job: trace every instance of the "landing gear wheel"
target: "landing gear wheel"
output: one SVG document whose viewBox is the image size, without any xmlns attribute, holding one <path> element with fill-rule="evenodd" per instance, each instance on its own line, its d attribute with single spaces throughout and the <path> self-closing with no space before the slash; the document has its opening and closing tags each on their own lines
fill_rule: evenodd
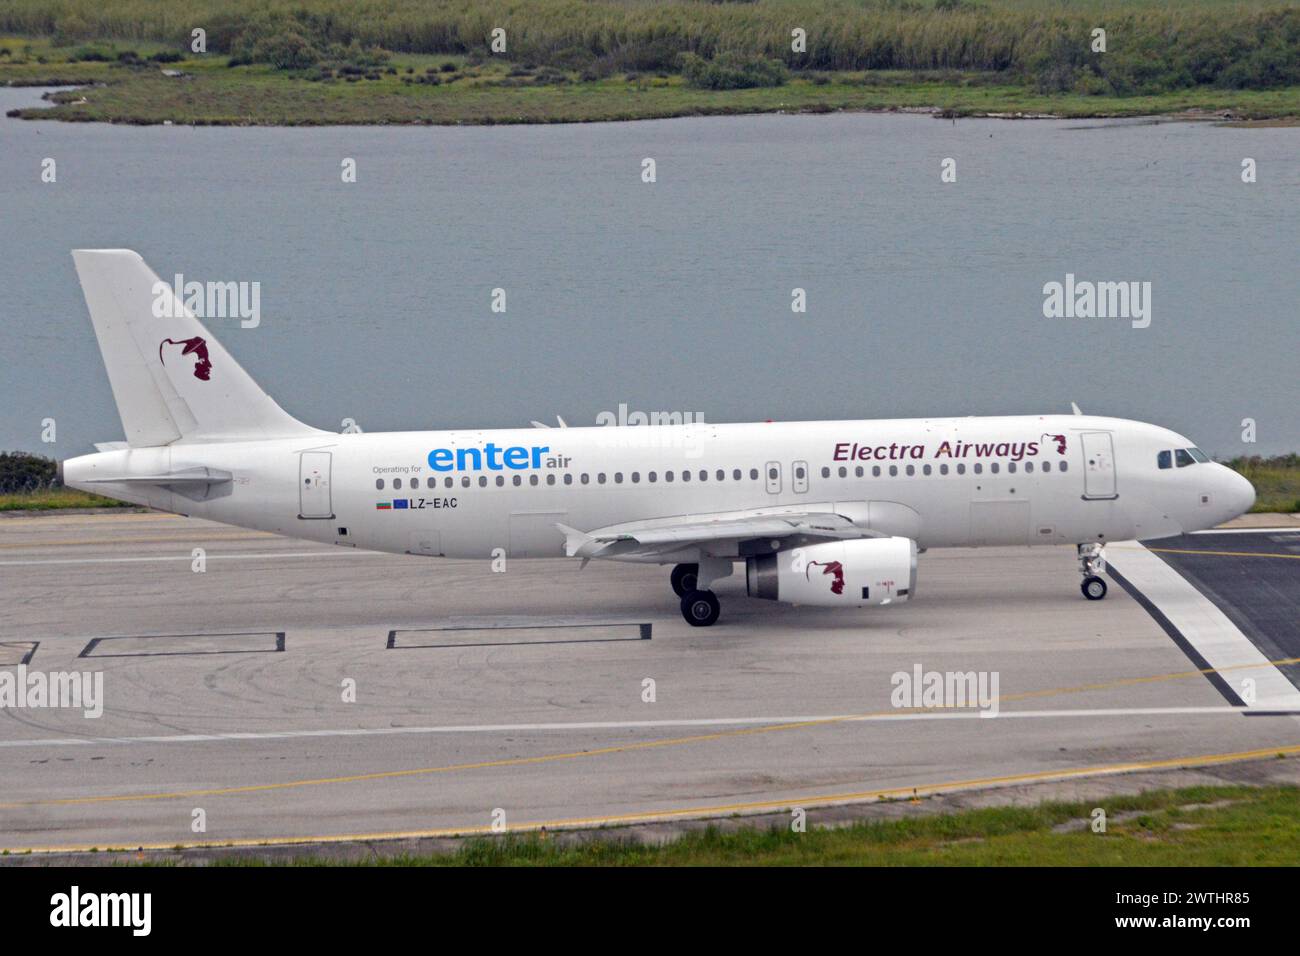
<svg viewBox="0 0 1300 956">
<path fill-rule="evenodd" d="M 686 593 L 681 599 L 681 611 L 688 624 L 697 627 L 707 627 L 713 625 L 718 619 L 720 612 L 720 604 L 713 592 L 693 590 Z"/>
<path fill-rule="evenodd" d="M 695 590 L 696 586 L 699 566 L 694 563 L 676 565 L 671 573 L 671 582 L 674 593 L 679 597 L 684 597 L 690 592 Z"/>
<path fill-rule="evenodd" d="M 1106 596 L 1107 590 L 1107 584 L 1102 578 L 1095 576 L 1088 576 L 1081 582 L 1081 590 L 1086 599 L 1093 600 L 1101 600 Z"/>
</svg>

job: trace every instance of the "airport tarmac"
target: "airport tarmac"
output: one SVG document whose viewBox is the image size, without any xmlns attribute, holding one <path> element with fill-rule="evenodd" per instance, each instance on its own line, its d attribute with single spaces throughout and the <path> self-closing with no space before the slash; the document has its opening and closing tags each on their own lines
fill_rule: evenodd
<svg viewBox="0 0 1300 956">
<path fill-rule="evenodd" d="M 1295 610 L 1300 552 L 1283 532 L 1196 536 L 1111 551 L 1111 560 L 1128 582 L 1099 603 L 1081 598 L 1073 548 L 950 550 L 922 554 L 915 602 L 850 612 L 791 607 L 746 598 L 741 574 L 717 585 L 723 616 L 715 628 L 692 629 L 681 619 L 666 568 L 512 560 L 503 574 L 489 565 L 330 548 L 163 514 L 45 515 L 0 519 L 0 671 L 103 673 L 103 715 L 92 719 L 73 709 L 5 707 L 0 713 L 0 847 L 9 850 L 342 839 L 622 822 L 704 814 L 756 813 L 863 799 L 1175 765 L 1244 754 L 1300 753 L 1300 720 L 1289 711 L 1297 668 L 1281 662 L 1300 655 L 1294 614 L 1261 608 L 1279 593 Z M 922 671 L 996 672 L 1000 702 L 996 718 L 971 711 L 915 712 L 891 707 L 892 675 Z M 1158 601 L 1135 589 L 1141 580 L 1158 581 Z M 1263 577 L 1241 571 L 1243 560 L 1267 564 Z M 205 550 L 206 570 L 194 571 L 194 548 Z"/>
</svg>

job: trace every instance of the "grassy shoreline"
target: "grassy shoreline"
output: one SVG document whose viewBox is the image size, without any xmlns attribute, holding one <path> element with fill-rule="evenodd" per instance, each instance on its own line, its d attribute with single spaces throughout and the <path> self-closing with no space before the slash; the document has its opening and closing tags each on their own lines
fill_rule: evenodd
<svg viewBox="0 0 1300 956">
<path fill-rule="evenodd" d="M 1038 803 L 865 819 L 845 825 L 809 825 L 805 833 L 793 832 L 787 818 L 778 823 L 735 819 L 679 834 L 664 842 L 640 838 L 634 831 L 618 828 L 434 840 L 422 846 L 367 841 L 362 855 L 326 846 L 247 848 L 204 847 L 200 850 L 149 851 L 148 855 L 122 850 L 81 851 L 74 861 L 133 866 L 386 866 L 473 867 L 598 866 L 1196 866 L 1294 865 L 1300 854 L 1300 789 L 1288 784 L 1269 785 L 1220 785 L 1151 790 L 1084 801 Z M 1105 833 L 1092 832 L 1093 810 L 1100 805 L 1108 815 Z"/>
<path fill-rule="evenodd" d="M 9 111 L 15 118 L 132 124 L 309 126 L 314 125 L 473 125 L 623 121 L 693 116 L 844 111 L 915 111 L 947 116 L 1099 118 L 1149 116 L 1173 116 L 1291 124 L 1300 120 L 1300 85 L 1261 89 L 1232 89 L 1204 86 L 1127 96 L 1043 91 L 1008 74 L 961 70 L 869 70 L 793 73 L 783 85 L 736 89 L 698 88 L 677 73 L 621 73 L 608 75 L 457 55 L 389 54 L 383 65 L 355 74 L 285 71 L 263 63 L 228 66 L 225 56 L 187 56 L 175 62 L 153 63 L 143 59 L 164 49 L 160 43 L 97 43 L 58 48 L 49 38 L 0 37 L 0 50 L 10 49 L 10 57 L 0 56 L 0 86 L 78 86 L 52 95 L 50 103 Z M 79 61 L 90 50 L 106 60 Z"/>
</svg>

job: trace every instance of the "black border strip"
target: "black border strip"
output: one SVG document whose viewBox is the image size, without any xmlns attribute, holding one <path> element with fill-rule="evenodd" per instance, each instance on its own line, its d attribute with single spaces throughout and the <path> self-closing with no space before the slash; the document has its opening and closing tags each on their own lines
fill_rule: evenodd
<svg viewBox="0 0 1300 956">
<path fill-rule="evenodd" d="M 652 624 L 647 622 L 577 622 L 513 625 L 466 625 L 438 628 L 412 628 L 394 629 L 389 631 L 386 650 L 493 647 L 521 647 L 562 644 L 625 642 L 652 639 Z M 598 627 L 637 627 L 639 637 L 585 638 L 512 642 L 489 642 L 400 645 L 396 643 L 398 633 L 421 633 L 432 634 L 462 631 L 492 631 L 595 628 Z"/>
<path fill-rule="evenodd" d="M 78 658 L 94 659 L 154 657 L 159 656 L 205 656 L 227 654 L 273 653 L 285 651 L 285 631 L 266 632 L 236 632 L 138 635 L 118 635 L 92 638 L 79 654 Z M 275 636 L 275 647 L 271 649 L 251 650 L 247 649 L 203 651 L 167 651 L 111 654 L 107 653 L 93 653 L 101 642 L 125 639 L 158 639 L 204 637 L 226 637 L 229 636 Z"/>
<path fill-rule="evenodd" d="M 1158 608 L 1108 562 L 1105 572 L 1120 584 L 1123 589 L 1143 608 L 1185 654 L 1197 669 L 1202 671 L 1207 679 L 1232 706 L 1244 708 L 1248 706 L 1226 680 L 1222 677 Z"/>
<path fill-rule="evenodd" d="M 17 666 L 24 666 L 30 663 L 35 654 L 38 647 L 41 641 L 16 641 L 14 642 L 0 642 L 0 647 L 16 647 L 29 644 L 30 648 L 22 658 L 14 664 L 0 664 L 0 667 Z"/>
</svg>

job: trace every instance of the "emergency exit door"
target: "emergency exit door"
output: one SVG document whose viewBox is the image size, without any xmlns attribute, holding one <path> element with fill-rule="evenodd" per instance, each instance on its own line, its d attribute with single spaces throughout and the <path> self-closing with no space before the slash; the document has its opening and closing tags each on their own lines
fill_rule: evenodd
<svg viewBox="0 0 1300 956">
<path fill-rule="evenodd" d="M 781 468 L 780 462 L 770 461 L 766 463 L 765 470 L 766 491 L 770 494 L 778 494 L 782 491 Z"/>
<path fill-rule="evenodd" d="M 332 510 L 331 477 L 332 454 L 328 452 L 301 452 L 300 457 L 300 473 L 299 482 L 300 502 L 299 519 L 325 519 L 334 517 Z"/>
</svg>

